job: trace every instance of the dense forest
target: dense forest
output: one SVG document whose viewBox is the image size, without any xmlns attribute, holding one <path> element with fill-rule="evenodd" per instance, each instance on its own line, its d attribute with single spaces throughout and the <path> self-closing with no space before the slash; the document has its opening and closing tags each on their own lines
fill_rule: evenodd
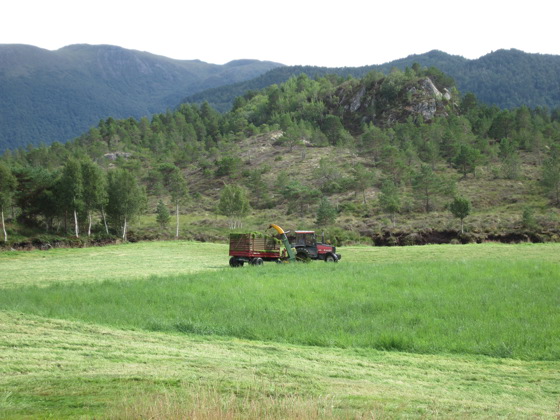
<svg viewBox="0 0 560 420">
<path fill-rule="evenodd" d="M 0 200 L 5 241 L 12 244 L 26 237 L 48 234 L 65 236 L 127 239 L 131 223 L 142 214 L 151 214 L 163 231 L 170 218 L 169 209 L 176 215 L 175 237 L 188 237 L 195 227 L 179 227 L 180 215 L 187 213 L 223 215 L 224 219 L 207 217 L 201 223 L 206 228 L 227 218 L 228 224 L 214 239 L 224 239 L 228 228 L 239 227 L 249 215 L 262 215 L 260 224 L 281 219 L 331 230 L 337 243 L 352 241 L 386 244 L 423 243 L 430 240 L 418 232 L 448 233 L 441 241 L 481 241 L 508 234 L 514 240 L 559 240 L 560 172 L 560 109 L 528 108 L 502 109 L 479 102 L 473 93 L 461 94 L 450 77 L 435 68 L 414 64 L 403 71 L 395 69 L 387 75 L 373 71 L 360 78 L 327 75 L 313 79 L 302 73 L 284 83 L 236 97 L 231 111 L 221 114 L 209 105 L 182 104 L 176 110 L 140 119 L 105 119 L 74 141 L 5 152 L 0 161 Z M 473 219 L 478 212 L 479 218 L 465 226 L 465 219 Z"/>
<path fill-rule="evenodd" d="M 459 90 L 464 93 L 473 92 L 481 102 L 503 108 L 516 108 L 524 105 L 533 108 L 541 106 L 555 108 L 560 105 L 560 57 L 552 55 L 530 54 L 513 49 L 496 51 L 474 60 L 452 55 L 436 50 L 378 65 L 373 65 L 355 68 L 332 68 L 305 66 L 289 66 L 275 68 L 253 79 L 230 85 L 208 89 L 185 98 L 185 102 L 202 103 L 206 101 L 220 111 L 229 110 L 234 98 L 249 90 L 258 90 L 274 84 L 280 84 L 292 77 L 304 73 L 313 78 L 333 73 L 342 76 L 362 77 L 371 71 L 378 71 L 387 74 L 395 67 L 403 71 L 415 63 L 427 68 L 435 67 L 454 79 Z"/>
<path fill-rule="evenodd" d="M 9 148 L 13 149 L 30 144 L 50 144 L 54 141 L 65 142 L 78 136 L 104 118 L 137 118 L 175 108 L 184 96 L 206 89 L 251 79 L 281 64 L 254 60 L 238 60 L 222 65 L 209 64 L 196 60 L 175 60 L 143 52 L 107 45 L 71 45 L 55 51 L 51 51 L 27 45 L 0 45 L 0 153 Z"/>
</svg>

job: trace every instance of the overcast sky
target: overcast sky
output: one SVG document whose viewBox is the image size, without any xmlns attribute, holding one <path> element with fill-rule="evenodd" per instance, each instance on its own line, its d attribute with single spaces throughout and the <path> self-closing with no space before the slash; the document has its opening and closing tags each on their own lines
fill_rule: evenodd
<svg viewBox="0 0 560 420">
<path fill-rule="evenodd" d="M 78 43 L 115 45 L 179 59 L 199 59 L 206 62 L 220 64 L 236 59 L 248 58 L 274 61 L 289 65 L 311 65 L 335 67 L 380 64 L 413 54 L 421 54 L 434 49 L 469 58 L 476 58 L 496 50 L 514 48 L 527 52 L 560 55 L 557 0 L 534 0 L 527 2 L 492 0 L 426 0 L 376 1 L 340 0 L 336 2 L 305 0 L 268 1 L 264 0 L 201 0 L 192 1 L 98 0 L 6 0 L 0 8 L 0 44 L 28 44 L 51 50 Z"/>
</svg>

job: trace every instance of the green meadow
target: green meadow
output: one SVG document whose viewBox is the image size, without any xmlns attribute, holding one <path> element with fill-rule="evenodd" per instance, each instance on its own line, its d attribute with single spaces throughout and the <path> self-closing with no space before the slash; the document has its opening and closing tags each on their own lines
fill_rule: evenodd
<svg viewBox="0 0 560 420">
<path fill-rule="evenodd" d="M 178 241 L 130 244 L 97 248 L 0 253 L 0 417 L 15 418 L 327 418 L 552 418 L 560 414 L 560 246 L 556 244 L 512 245 L 449 245 L 393 248 L 341 247 L 341 263 L 277 264 L 233 269 L 228 266 L 227 245 Z"/>
</svg>

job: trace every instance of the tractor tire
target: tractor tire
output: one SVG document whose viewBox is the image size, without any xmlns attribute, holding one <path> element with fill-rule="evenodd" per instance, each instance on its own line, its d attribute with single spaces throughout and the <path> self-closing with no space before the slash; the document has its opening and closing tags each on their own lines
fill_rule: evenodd
<svg viewBox="0 0 560 420">
<path fill-rule="evenodd" d="M 327 262 L 338 262 L 338 259 L 332 254 L 327 254 L 324 261 Z"/>
<path fill-rule="evenodd" d="M 311 261 L 311 257 L 308 250 L 304 249 L 298 249 L 296 255 L 296 261 L 307 263 L 308 263 Z"/>
</svg>

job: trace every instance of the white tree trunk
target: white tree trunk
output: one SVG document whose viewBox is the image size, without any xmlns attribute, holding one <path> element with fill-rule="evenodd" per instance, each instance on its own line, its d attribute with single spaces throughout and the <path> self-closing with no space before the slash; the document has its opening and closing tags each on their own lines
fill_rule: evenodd
<svg viewBox="0 0 560 420">
<path fill-rule="evenodd" d="M 74 208 L 74 213 L 75 231 L 75 236 L 78 237 L 79 237 L 79 232 L 77 216 L 77 212 Z"/>
<path fill-rule="evenodd" d="M 92 236 L 91 235 L 92 220 L 92 216 L 91 212 L 88 212 L 89 223 L 88 226 L 88 237 Z"/>
<path fill-rule="evenodd" d="M 179 205 L 180 204 L 176 203 L 176 239 L 180 238 L 179 237 Z"/>
<path fill-rule="evenodd" d="M 6 231 L 4 215 L 3 209 L 2 207 L 1 214 L 1 218 L 3 230 L 4 236 L 4 242 L 7 242 L 8 237 L 7 236 L 7 231 Z"/>
<path fill-rule="evenodd" d="M 125 215 L 123 229 L 123 234 L 122 238 L 125 243 L 126 241 L 127 224 L 127 220 Z"/>
<path fill-rule="evenodd" d="M 102 216 L 106 232 L 107 236 L 109 234 L 108 227 L 104 210 L 103 206 L 102 205 L 101 210 Z"/>
</svg>

